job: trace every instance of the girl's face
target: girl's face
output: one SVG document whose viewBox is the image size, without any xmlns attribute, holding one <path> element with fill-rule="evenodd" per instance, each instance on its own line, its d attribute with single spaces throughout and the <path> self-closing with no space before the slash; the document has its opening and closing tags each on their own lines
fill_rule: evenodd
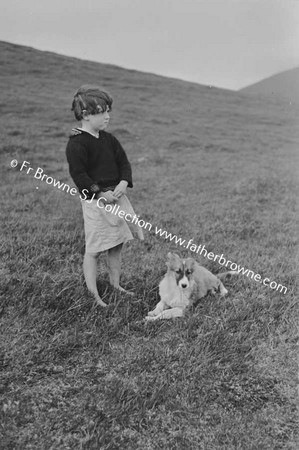
<svg viewBox="0 0 299 450">
<path fill-rule="evenodd" d="M 109 112 L 109 108 L 107 107 L 106 111 L 97 113 L 98 114 L 89 114 L 86 118 L 89 122 L 92 129 L 96 132 L 106 129 L 109 123 L 110 117 Z"/>
</svg>

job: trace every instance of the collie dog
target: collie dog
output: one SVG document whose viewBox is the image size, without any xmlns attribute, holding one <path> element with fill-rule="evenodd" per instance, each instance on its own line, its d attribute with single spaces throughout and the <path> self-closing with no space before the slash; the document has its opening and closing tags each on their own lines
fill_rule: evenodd
<svg viewBox="0 0 299 450">
<path fill-rule="evenodd" d="M 238 272 L 232 271 L 226 272 L 215 276 L 208 270 L 200 265 L 192 258 L 182 259 L 176 254 L 168 252 L 166 264 L 168 268 L 167 272 L 159 285 L 160 302 L 156 305 L 155 309 L 149 312 L 145 319 L 149 321 L 160 319 L 169 319 L 183 316 L 186 308 L 192 305 L 205 296 L 210 292 L 214 295 L 218 290 L 221 296 L 226 295 L 228 292 L 220 280 L 222 278 L 229 274 L 235 274 Z"/>
</svg>

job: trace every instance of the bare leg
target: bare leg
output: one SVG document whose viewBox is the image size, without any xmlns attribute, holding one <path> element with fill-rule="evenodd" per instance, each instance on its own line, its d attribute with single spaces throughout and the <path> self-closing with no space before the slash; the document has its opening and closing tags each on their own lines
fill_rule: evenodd
<svg viewBox="0 0 299 450">
<path fill-rule="evenodd" d="M 98 292 L 97 287 L 96 281 L 97 275 L 97 254 L 95 253 L 88 253 L 90 254 L 85 253 L 83 263 L 83 270 L 85 278 L 85 280 L 88 290 L 93 294 L 98 305 L 105 307 L 108 305 L 104 302 L 103 302 Z"/>
<path fill-rule="evenodd" d="M 144 241 L 144 236 L 143 231 L 141 227 L 137 225 L 133 226 L 135 227 L 135 230 L 137 234 L 138 238 L 140 241 Z"/>
<path fill-rule="evenodd" d="M 124 244 L 120 244 L 108 250 L 108 268 L 109 272 L 110 284 L 115 288 L 122 292 L 132 295 L 133 294 L 121 287 L 119 283 L 120 279 L 121 265 L 121 252 L 123 245 Z"/>
</svg>

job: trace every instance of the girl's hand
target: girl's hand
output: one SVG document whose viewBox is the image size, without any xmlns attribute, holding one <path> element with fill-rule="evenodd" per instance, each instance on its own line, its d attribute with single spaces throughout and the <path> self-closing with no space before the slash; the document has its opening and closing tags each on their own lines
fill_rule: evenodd
<svg viewBox="0 0 299 450">
<path fill-rule="evenodd" d="M 128 185 L 128 182 L 124 180 L 122 180 L 115 188 L 113 194 L 115 197 L 119 198 L 126 193 L 126 189 Z"/>
<path fill-rule="evenodd" d="M 115 203 L 118 199 L 114 194 L 112 191 L 108 191 L 104 192 L 101 192 L 100 197 L 104 204 Z M 102 200 L 105 198 L 107 200 Z"/>
</svg>

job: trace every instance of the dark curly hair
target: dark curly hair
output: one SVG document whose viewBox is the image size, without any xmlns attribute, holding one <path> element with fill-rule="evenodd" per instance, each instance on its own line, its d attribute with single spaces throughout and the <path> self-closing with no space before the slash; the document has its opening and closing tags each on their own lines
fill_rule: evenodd
<svg viewBox="0 0 299 450">
<path fill-rule="evenodd" d="M 106 92 L 100 89 L 98 86 L 86 84 L 80 87 L 75 94 L 74 97 L 71 110 L 74 111 L 75 118 L 80 121 L 83 117 L 83 112 L 85 111 L 89 114 L 95 114 L 106 111 L 108 107 L 111 112 L 113 100 L 111 96 Z"/>
</svg>

